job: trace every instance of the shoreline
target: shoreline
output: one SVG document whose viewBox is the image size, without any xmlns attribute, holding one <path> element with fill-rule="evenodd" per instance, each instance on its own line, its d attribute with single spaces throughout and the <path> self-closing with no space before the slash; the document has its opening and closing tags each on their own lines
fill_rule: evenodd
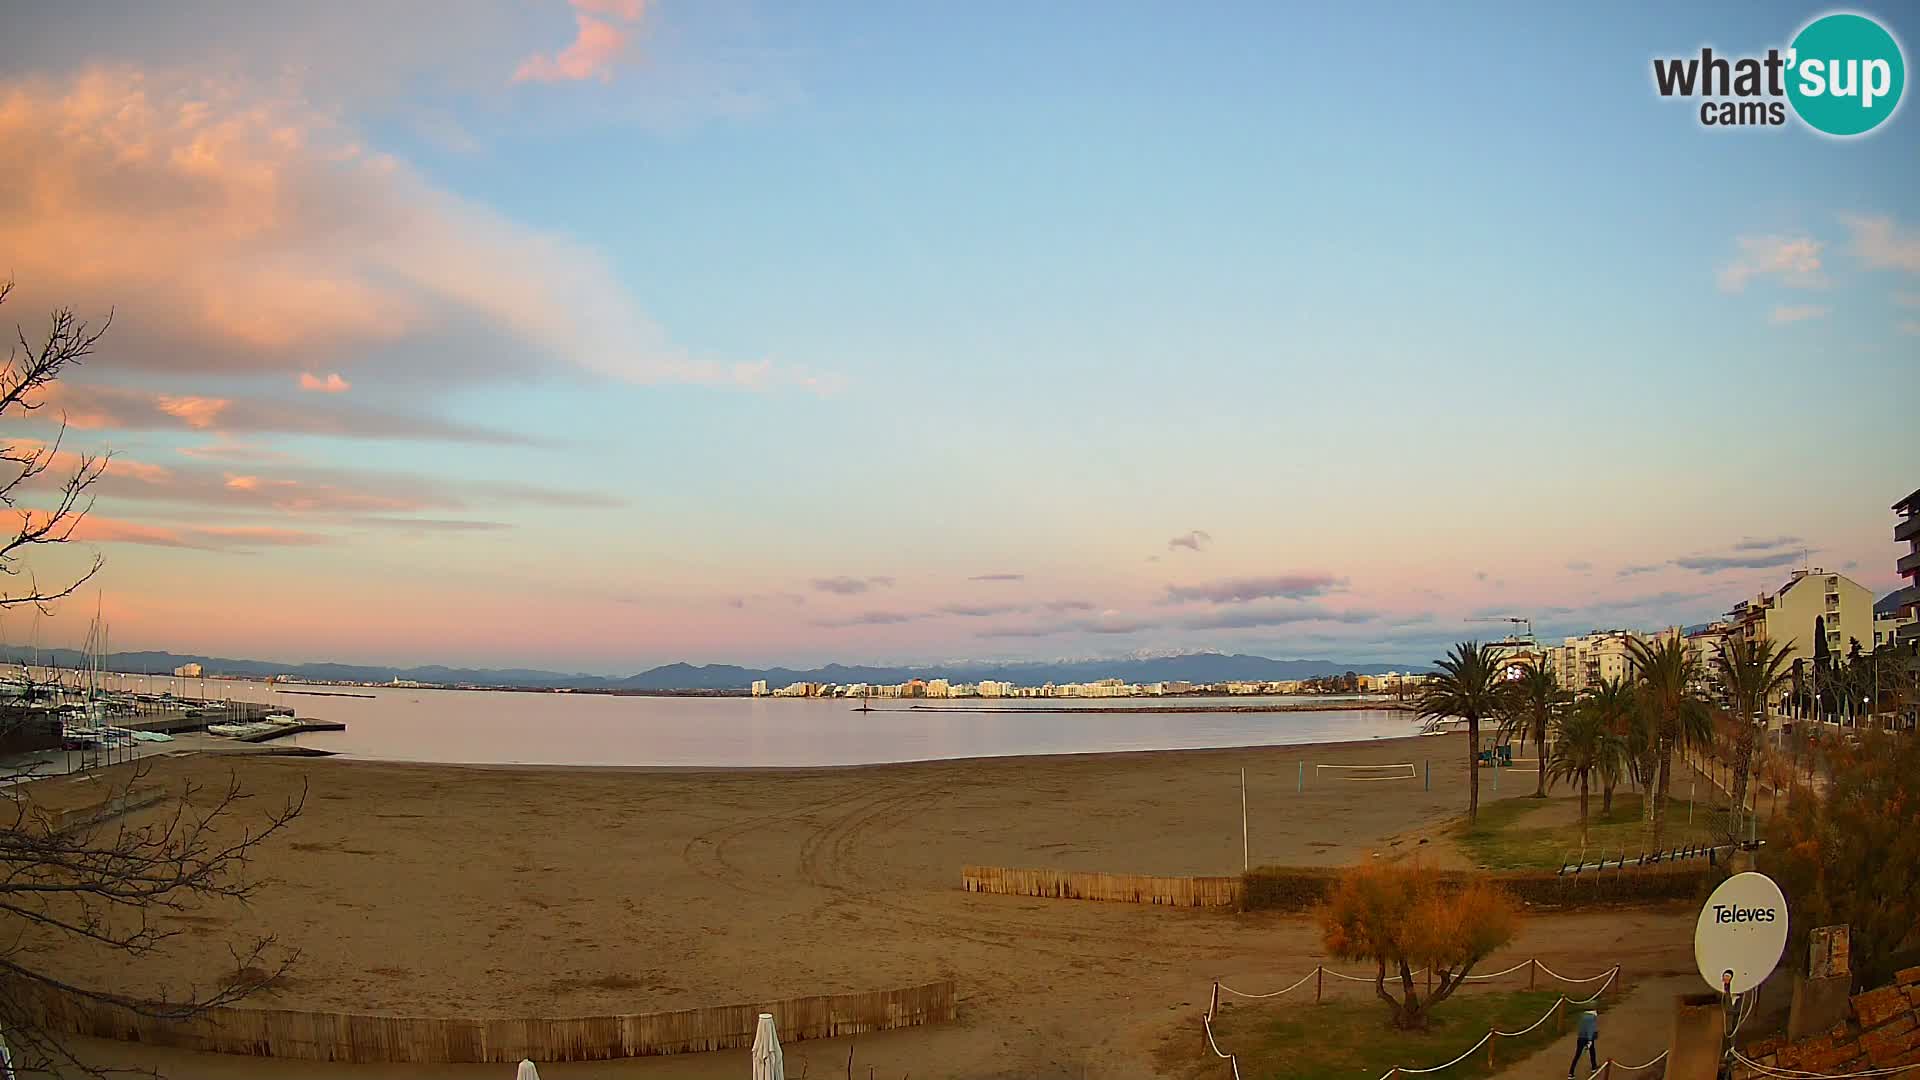
<svg viewBox="0 0 1920 1080">
<path fill-rule="evenodd" d="M 1432 745 L 1432 737 L 1416 733 L 1402 736 L 1207 747 L 1189 747 L 977 755 L 820 765 L 657 765 L 567 764 L 527 762 L 457 762 L 373 757 L 330 751 L 325 759 L 330 762 L 416 769 L 455 769 L 491 772 L 516 771 L 533 773 L 763 775 L 841 774 L 851 770 L 905 770 L 965 764 L 1027 765 L 1037 762 L 1111 762 L 1124 758 L 1149 759 L 1177 755 L 1221 755 L 1238 753 L 1268 755 L 1278 751 L 1335 751 L 1344 748 Z"/>
<path fill-rule="evenodd" d="M 997 714 L 1163 714 L 1167 715 L 1287 713 L 1356 711 L 1409 712 L 1397 699 L 1374 701 L 1341 698 L 1324 703 L 1289 702 L 1273 704 L 1175 706 L 1046 706 L 950 706 L 911 705 L 904 708 L 880 708 L 852 711 Z"/>
</svg>

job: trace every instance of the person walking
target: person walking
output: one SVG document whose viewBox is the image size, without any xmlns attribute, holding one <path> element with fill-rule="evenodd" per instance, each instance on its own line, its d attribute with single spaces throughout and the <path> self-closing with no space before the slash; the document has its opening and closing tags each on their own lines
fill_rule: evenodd
<svg viewBox="0 0 1920 1080">
<path fill-rule="evenodd" d="M 1597 1011 L 1589 1010 L 1579 1015 L 1577 1043 L 1567 1075 L 1568 1080 L 1574 1080 L 1575 1070 L 1582 1052 L 1586 1053 L 1589 1059 L 1589 1078 L 1597 1075 L 1599 1067 L 1597 1056 Z"/>
</svg>

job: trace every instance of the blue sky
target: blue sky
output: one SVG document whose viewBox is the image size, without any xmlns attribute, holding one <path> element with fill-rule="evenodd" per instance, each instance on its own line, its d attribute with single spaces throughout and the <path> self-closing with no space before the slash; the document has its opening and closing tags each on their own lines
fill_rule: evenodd
<svg viewBox="0 0 1920 1080">
<path fill-rule="evenodd" d="M 97 511 L 118 643 L 287 657 L 534 663 L 616 671 L 674 659 L 763 661 L 1095 654 L 1174 646 L 1421 661 L 1483 609 L 1569 610 L 1560 629 L 1697 620 L 1782 577 L 1787 564 L 1703 573 L 1670 562 L 1778 536 L 1879 591 L 1892 587 L 1889 503 L 1920 483 L 1908 394 L 1920 353 L 1920 134 L 1909 106 L 1866 139 L 1828 140 L 1804 128 L 1714 131 L 1652 89 L 1652 57 L 1765 51 L 1824 9 L 1792 4 L 1604 9 L 1079 5 L 927 7 L 582 2 L 167 11 L 80 5 L 16 16 L 0 52 L 0 137 L 23 149 L 67 132 L 22 199 L 0 200 L 0 246 L 21 286 L 7 316 L 58 303 L 119 312 L 114 338 L 63 403 L 147 476 L 108 479 Z M 1168 602 L 1168 587 L 1240 581 L 1295 584 L 1219 605 Z M 301 392 L 298 377 L 338 374 L 344 393 Z M 159 398 L 226 402 L 187 417 Z M 1906 12 L 1863 8 L 1909 38 Z"/>
</svg>

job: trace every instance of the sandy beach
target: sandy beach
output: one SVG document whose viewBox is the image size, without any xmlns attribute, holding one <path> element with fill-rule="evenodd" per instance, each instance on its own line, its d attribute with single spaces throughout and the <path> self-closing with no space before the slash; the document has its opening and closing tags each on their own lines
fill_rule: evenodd
<svg viewBox="0 0 1920 1080">
<path fill-rule="evenodd" d="M 1413 851 L 1445 863 L 1459 860 L 1439 829 L 1464 809 L 1464 739 L 1412 738 L 1329 746 L 985 759 L 826 769 L 670 770 L 466 767 L 278 757 L 187 755 L 161 760 L 148 783 L 223 785 L 232 769 L 260 812 L 307 788 L 306 814 L 261 853 L 253 872 L 274 880 L 250 908 L 212 907 L 168 917 L 186 933 L 141 972 L 174 985 L 218 979 L 229 966 L 227 943 L 268 931 L 303 954 L 291 979 L 255 1004 L 423 1015 L 575 1015 L 656 1010 L 903 985 L 951 975 L 959 982 L 959 1023 L 862 1039 L 859 1063 L 922 1077 L 1142 1075 L 1155 1045 L 1184 1023 L 1215 975 L 1259 988 L 1313 967 L 1321 951 L 1308 919 L 975 895 L 957 888 L 962 863 L 1175 874 L 1231 874 L 1241 869 L 1240 769 L 1246 769 L 1252 862 L 1334 865 Z M 1647 910 L 1534 918 L 1510 952 L 1585 972 L 1619 962 L 1646 974 L 1686 967 L 1690 913 Z M 738 1073 L 732 1053 L 578 1067 L 557 1075 L 707 1076 Z M 1434 781 L 1356 782 L 1312 765 L 1428 761 Z M 119 962 L 77 954 L 60 961 L 71 974 L 126 985 Z M 389 1075 L 379 1071 L 274 1065 L 275 1076 Z M 844 1043 L 796 1044 L 788 1060 L 838 1054 L 833 1074 L 845 1063 Z M 219 1075 L 230 1063 L 201 1058 L 185 1075 Z M 1509 797 L 1531 791 L 1531 775 L 1511 775 Z M 490 1075 L 453 1069 L 390 1075 Z M 139 1060 L 189 1059 L 142 1050 Z"/>
</svg>

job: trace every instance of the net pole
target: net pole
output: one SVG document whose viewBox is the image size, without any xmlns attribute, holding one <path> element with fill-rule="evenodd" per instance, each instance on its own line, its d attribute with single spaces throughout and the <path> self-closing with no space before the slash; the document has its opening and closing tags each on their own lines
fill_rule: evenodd
<svg viewBox="0 0 1920 1080">
<path fill-rule="evenodd" d="M 1243 825 L 1243 871 L 1250 868 L 1250 851 L 1248 835 L 1248 820 L 1247 799 L 1245 767 L 1240 770 L 1240 778 Z"/>
</svg>

